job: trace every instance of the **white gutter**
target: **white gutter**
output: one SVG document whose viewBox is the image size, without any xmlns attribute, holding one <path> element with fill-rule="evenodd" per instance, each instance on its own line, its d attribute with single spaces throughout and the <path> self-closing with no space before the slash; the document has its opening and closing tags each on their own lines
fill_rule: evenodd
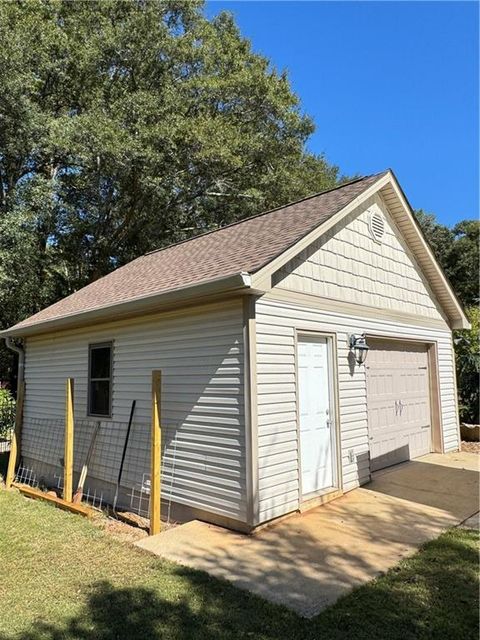
<svg viewBox="0 0 480 640">
<path fill-rule="evenodd" d="M 251 278 L 248 273 L 242 272 L 230 276 L 202 282 L 161 293 L 151 294 L 123 302 L 109 304 L 89 310 L 69 314 L 23 326 L 15 326 L 0 332 L 0 337 L 23 337 L 31 335 L 80 326 L 102 321 L 115 320 L 125 317 L 129 317 L 159 310 L 174 303 L 190 300 L 197 300 L 218 294 L 229 293 L 237 291 L 241 294 L 250 293 L 264 293 L 251 288 Z"/>
</svg>

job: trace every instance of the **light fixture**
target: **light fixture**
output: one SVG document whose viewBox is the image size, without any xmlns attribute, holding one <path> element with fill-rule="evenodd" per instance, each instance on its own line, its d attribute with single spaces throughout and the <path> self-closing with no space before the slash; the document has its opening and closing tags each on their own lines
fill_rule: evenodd
<svg viewBox="0 0 480 640">
<path fill-rule="evenodd" d="M 349 340 L 350 351 L 354 354 L 357 365 L 361 365 L 365 362 L 369 348 L 368 343 L 367 345 L 365 334 L 351 334 Z"/>
</svg>

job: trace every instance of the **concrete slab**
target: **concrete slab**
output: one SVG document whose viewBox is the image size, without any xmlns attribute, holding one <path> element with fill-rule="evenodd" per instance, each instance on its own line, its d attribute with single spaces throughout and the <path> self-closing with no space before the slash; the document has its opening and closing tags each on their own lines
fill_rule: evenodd
<svg viewBox="0 0 480 640">
<path fill-rule="evenodd" d="M 138 546 L 160 556 L 228 580 L 269 600 L 286 606 L 306 617 L 312 617 L 353 588 L 376 577 L 416 550 L 422 543 L 437 536 L 445 529 L 463 522 L 478 510 L 479 482 L 479 459 L 474 454 L 456 453 L 446 455 L 432 454 L 417 460 L 376 474 L 370 484 L 349 493 L 328 504 L 289 518 L 252 536 L 246 536 L 198 521 L 194 521 L 138 542 Z"/>
</svg>

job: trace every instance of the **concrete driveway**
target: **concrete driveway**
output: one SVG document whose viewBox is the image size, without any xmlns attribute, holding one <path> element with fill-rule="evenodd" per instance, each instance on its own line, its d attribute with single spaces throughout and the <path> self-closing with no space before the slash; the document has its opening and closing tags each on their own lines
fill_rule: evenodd
<svg viewBox="0 0 480 640">
<path fill-rule="evenodd" d="M 246 536 L 197 521 L 191 522 L 138 542 L 138 546 L 165 558 L 228 580 L 269 600 L 287 606 L 303 616 L 312 617 L 351 589 L 374 578 L 414 552 L 422 543 L 439 535 L 442 530 L 461 523 L 478 511 L 480 457 L 469 453 L 431 454 L 411 462 L 377 473 L 371 483 L 353 491 L 328 504 L 289 518 L 252 536 Z"/>
</svg>

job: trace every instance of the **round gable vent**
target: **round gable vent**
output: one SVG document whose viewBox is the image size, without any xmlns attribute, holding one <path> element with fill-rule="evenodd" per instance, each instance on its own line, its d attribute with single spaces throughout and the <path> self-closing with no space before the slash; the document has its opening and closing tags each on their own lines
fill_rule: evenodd
<svg viewBox="0 0 480 640">
<path fill-rule="evenodd" d="M 385 230 L 385 224 L 383 216 L 377 211 L 373 211 L 370 217 L 370 232 L 374 240 L 381 243 Z"/>
</svg>

